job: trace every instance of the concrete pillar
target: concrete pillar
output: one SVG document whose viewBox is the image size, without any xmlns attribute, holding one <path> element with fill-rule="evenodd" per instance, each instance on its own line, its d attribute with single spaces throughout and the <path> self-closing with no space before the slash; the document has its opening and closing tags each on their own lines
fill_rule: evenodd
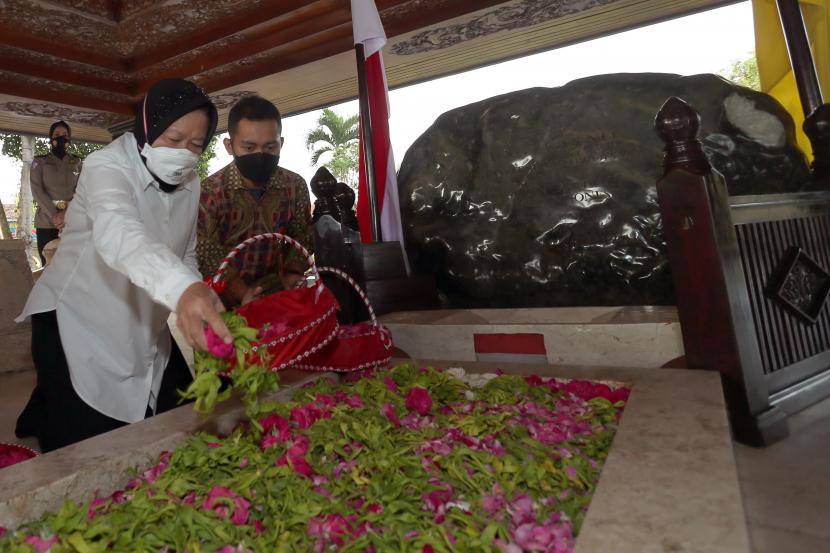
<svg viewBox="0 0 830 553">
<path fill-rule="evenodd" d="M 33 259 L 38 259 L 36 247 L 31 238 L 31 233 L 33 226 L 34 218 L 34 214 L 30 180 L 30 171 L 34 155 L 35 143 L 34 137 L 27 135 L 21 135 L 22 157 L 22 162 L 19 199 L 19 216 L 16 237 L 24 241 L 26 248 L 27 259 L 31 265 Z"/>
<path fill-rule="evenodd" d="M 11 232 L 9 224 L 5 213 L 5 209 L 0 209 L 0 240 L 7 240 L 13 238 Z"/>
</svg>

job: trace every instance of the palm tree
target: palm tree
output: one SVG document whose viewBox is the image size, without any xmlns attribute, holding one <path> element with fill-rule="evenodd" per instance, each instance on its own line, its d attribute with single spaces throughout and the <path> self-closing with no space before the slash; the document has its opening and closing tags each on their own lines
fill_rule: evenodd
<svg viewBox="0 0 830 553">
<path fill-rule="evenodd" d="M 325 108 L 317 121 L 317 127 L 310 131 L 306 137 L 306 146 L 312 154 L 311 162 L 314 167 L 318 165 L 322 156 L 331 154 L 327 161 L 322 165 L 329 169 L 338 179 L 352 186 L 357 173 L 358 157 L 357 142 L 359 138 L 358 115 L 343 117 L 331 109 Z"/>
</svg>

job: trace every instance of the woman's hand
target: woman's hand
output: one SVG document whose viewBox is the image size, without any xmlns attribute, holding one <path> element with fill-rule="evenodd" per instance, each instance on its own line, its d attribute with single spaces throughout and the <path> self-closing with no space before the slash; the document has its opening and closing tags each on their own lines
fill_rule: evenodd
<svg viewBox="0 0 830 553">
<path fill-rule="evenodd" d="M 228 344 L 232 343 L 232 336 L 218 313 L 225 311 L 224 306 L 215 292 L 202 282 L 198 282 L 189 286 L 184 292 L 178 302 L 176 313 L 177 317 L 177 324 L 189 345 L 202 351 L 207 351 L 207 344 L 204 331 L 205 323 L 211 327 L 218 337 Z"/>
</svg>

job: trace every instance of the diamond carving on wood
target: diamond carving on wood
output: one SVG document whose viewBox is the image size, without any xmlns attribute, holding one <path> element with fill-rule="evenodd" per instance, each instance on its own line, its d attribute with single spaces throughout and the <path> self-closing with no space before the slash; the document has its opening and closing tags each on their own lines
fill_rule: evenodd
<svg viewBox="0 0 830 553">
<path fill-rule="evenodd" d="M 830 274 L 799 247 L 794 247 L 788 251 L 776 272 L 777 277 L 772 280 L 769 291 L 774 300 L 802 319 L 810 323 L 815 323 L 830 294 Z"/>
</svg>

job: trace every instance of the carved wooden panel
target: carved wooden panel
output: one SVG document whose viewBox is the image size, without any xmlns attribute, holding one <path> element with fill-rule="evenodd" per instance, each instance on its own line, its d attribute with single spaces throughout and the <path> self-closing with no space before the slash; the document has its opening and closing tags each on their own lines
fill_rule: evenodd
<svg viewBox="0 0 830 553">
<path fill-rule="evenodd" d="M 772 280 L 768 289 L 769 295 L 783 306 L 805 321 L 811 324 L 815 323 L 823 308 L 830 292 L 830 274 L 799 247 L 793 247 L 785 256 L 779 266 L 778 273 Z"/>
<path fill-rule="evenodd" d="M 768 374 L 780 370 L 830 348 L 830 310 L 825 304 L 829 277 L 824 269 L 830 267 L 830 216 L 814 217 L 737 225 L 736 230 L 758 339 L 764 372 Z"/>
</svg>

